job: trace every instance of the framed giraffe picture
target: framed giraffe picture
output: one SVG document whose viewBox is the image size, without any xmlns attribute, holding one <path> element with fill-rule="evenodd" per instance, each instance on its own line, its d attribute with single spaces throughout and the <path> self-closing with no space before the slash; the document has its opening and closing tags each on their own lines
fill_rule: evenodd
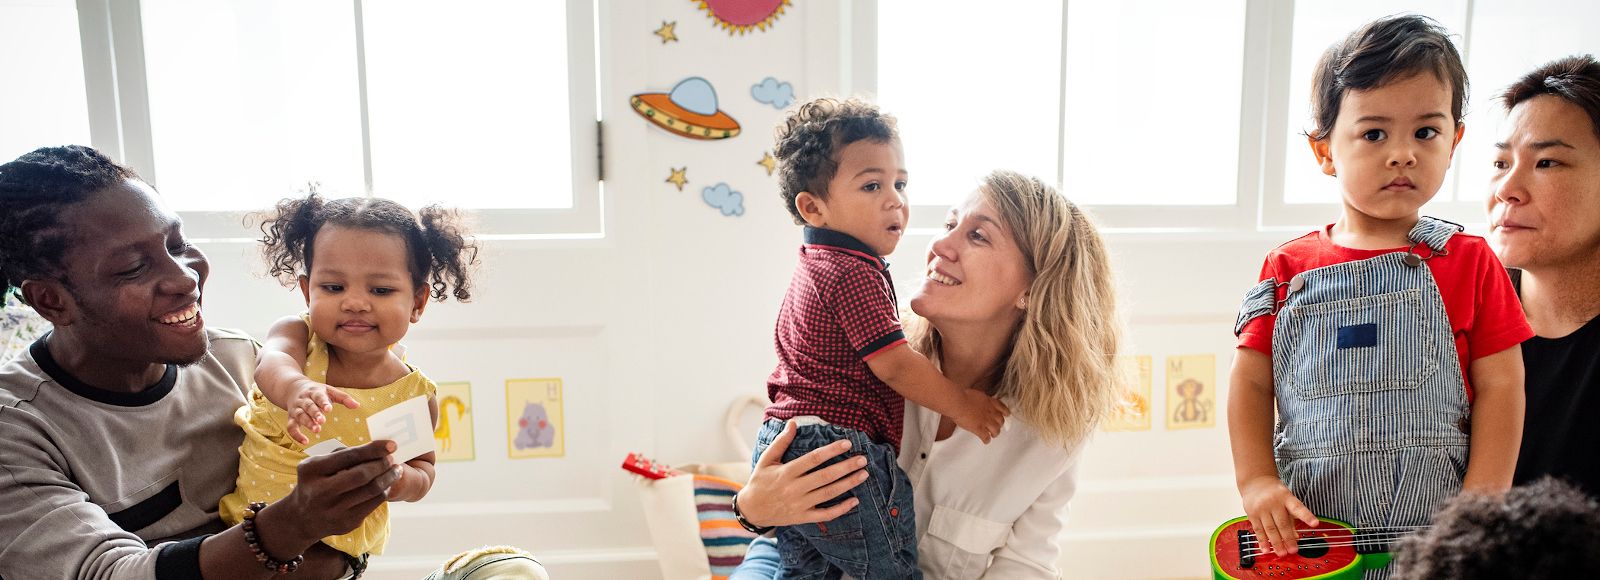
<svg viewBox="0 0 1600 580">
<path fill-rule="evenodd" d="M 439 414 L 434 435 L 436 442 L 436 457 L 438 461 L 471 461 L 475 459 L 474 423 L 472 413 L 471 386 L 469 382 L 449 382 L 439 384 L 436 396 Z"/>
</svg>

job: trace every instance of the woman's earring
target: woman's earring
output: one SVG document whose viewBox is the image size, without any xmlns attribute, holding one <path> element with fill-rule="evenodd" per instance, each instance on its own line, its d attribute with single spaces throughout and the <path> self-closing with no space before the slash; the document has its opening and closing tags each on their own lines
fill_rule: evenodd
<svg viewBox="0 0 1600 580">
<path fill-rule="evenodd" d="M 1027 306 L 1027 298 L 1024 294 L 1019 300 L 1017 305 L 1019 309 L 1026 310 Z"/>
</svg>

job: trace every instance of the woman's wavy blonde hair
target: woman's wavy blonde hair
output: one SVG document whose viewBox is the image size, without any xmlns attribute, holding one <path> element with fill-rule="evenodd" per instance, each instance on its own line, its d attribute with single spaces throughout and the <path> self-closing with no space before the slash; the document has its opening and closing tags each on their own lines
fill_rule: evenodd
<svg viewBox="0 0 1600 580">
<path fill-rule="evenodd" d="M 1008 227 L 1033 276 L 1022 319 L 1008 355 L 989 377 L 988 393 L 1013 400 L 1012 411 L 1052 443 L 1068 447 L 1081 443 L 1122 400 L 1127 382 L 1116 362 L 1122 331 L 1115 307 L 1114 283 L 1106 249 L 1094 224 L 1082 210 L 1044 182 L 1012 171 L 996 170 L 984 178 L 978 194 L 994 208 Z M 918 316 L 906 316 L 911 346 L 937 360 L 942 339 L 937 329 Z"/>
</svg>

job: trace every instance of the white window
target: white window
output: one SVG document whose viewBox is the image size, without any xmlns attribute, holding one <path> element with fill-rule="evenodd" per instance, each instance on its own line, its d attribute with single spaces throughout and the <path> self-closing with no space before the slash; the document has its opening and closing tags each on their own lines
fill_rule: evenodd
<svg viewBox="0 0 1600 580">
<path fill-rule="evenodd" d="M 1499 96 L 1508 86 L 1541 65 L 1566 56 L 1586 54 L 1600 58 L 1600 3 L 1565 0 L 1474 0 L 1472 4 L 1472 25 L 1467 65 L 1472 84 L 1472 104 L 1467 120 L 1467 136 L 1456 157 L 1457 198 L 1476 207 L 1479 217 L 1483 213 L 1495 156 L 1493 144 L 1500 139 L 1504 112 Z"/>
<path fill-rule="evenodd" d="M 1322 51 L 1363 24 L 1384 16 L 1408 12 L 1432 17 L 1448 30 L 1464 58 L 1471 83 L 1466 134 L 1442 189 L 1422 212 L 1465 223 L 1481 223 L 1493 143 L 1502 109 L 1494 99 L 1514 78 L 1549 60 L 1576 53 L 1600 54 L 1600 5 L 1572 0 L 1356 0 L 1337 2 L 1147 0 L 1142 2 L 1011 0 L 937 10 L 911 0 L 877 0 L 875 13 L 876 49 L 857 49 L 858 68 L 878 71 L 856 88 L 877 94 L 881 105 L 900 117 L 912 182 L 915 223 L 925 227 L 991 168 L 1011 168 L 1060 181 L 1069 198 L 1094 206 L 1102 221 L 1117 228 L 1254 229 L 1265 227 L 1303 227 L 1335 221 L 1339 213 L 1337 180 L 1318 171 L 1303 134 L 1310 129 L 1310 78 Z"/>
<path fill-rule="evenodd" d="M 878 102 L 899 118 L 912 180 L 909 190 L 920 216 L 933 216 L 968 193 L 991 169 L 1012 169 L 1060 183 L 1070 199 L 1099 207 L 1098 214 L 1118 226 L 1214 226 L 1218 221 L 1240 225 L 1250 216 L 1239 202 L 1239 152 L 1256 144 L 1243 139 L 1240 120 L 1246 15 L 1244 0 L 1199 3 L 1176 0 L 1127 2 L 1061 2 L 1053 0 L 1013 0 L 932 11 L 925 2 L 882 0 L 876 6 Z"/>
<path fill-rule="evenodd" d="M 1027 1 L 1025 18 L 1012 10 L 962 9 L 930 10 L 924 2 L 885 0 L 878 5 L 878 103 L 897 118 L 909 169 L 908 196 L 917 205 L 947 206 L 964 198 L 988 169 L 1005 167 L 1051 179 L 1058 176 L 1061 11 L 1059 1 Z"/>
<path fill-rule="evenodd" d="M 0 0 L 0 63 L 0 76 L 6 88 L 0 91 L 0 122 L 0 163 L 4 163 L 41 146 L 89 143 L 90 132 L 76 8 L 72 0 Z"/>
<path fill-rule="evenodd" d="M 598 181 L 593 0 L 526 2 L 515 0 L 470 0 L 445 3 L 428 0 L 139 0 L 109 2 L 107 19 L 118 94 L 123 115 L 103 132 L 115 134 L 127 161 L 149 177 L 188 221 L 196 237 L 241 237 L 239 213 L 266 209 L 279 199 L 300 194 L 311 183 L 330 196 L 377 195 L 415 207 L 432 202 L 476 211 L 476 230 L 490 236 L 598 234 L 602 229 Z M 143 40 L 134 44 L 118 38 L 119 33 Z"/>
<path fill-rule="evenodd" d="M 154 168 L 151 176 L 167 201 L 180 211 L 249 211 L 263 209 L 316 181 L 330 196 L 364 195 L 360 98 L 352 5 L 343 2 L 234 0 L 141 0 L 145 67 L 147 75 Z"/>
<path fill-rule="evenodd" d="M 1328 47 L 1370 21 L 1393 14 L 1408 13 L 1425 15 L 1435 20 L 1451 33 L 1459 51 L 1466 51 L 1462 36 L 1467 18 L 1467 0 L 1353 0 L 1339 3 L 1298 2 L 1293 5 L 1292 48 L 1289 53 L 1288 99 L 1283 130 L 1275 135 L 1280 141 L 1275 147 L 1283 152 L 1283 162 L 1267 166 L 1277 177 L 1268 179 L 1269 186 L 1264 202 L 1263 222 L 1267 225 L 1320 225 L 1334 222 L 1339 216 L 1340 189 L 1337 179 L 1321 172 L 1310 150 L 1306 135 L 1315 129 L 1310 111 L 1312 75 L 1321 56 Z M 1453 167 L 1447 174 L 1440 190 L 1421 213 L 1458 221 L 1481 221 L 1481 209 L 1457 203 L 1455 171 Z M 1457 152 L 1465 151 L 1473 144 L 1464 140 Z"/>
</svg>

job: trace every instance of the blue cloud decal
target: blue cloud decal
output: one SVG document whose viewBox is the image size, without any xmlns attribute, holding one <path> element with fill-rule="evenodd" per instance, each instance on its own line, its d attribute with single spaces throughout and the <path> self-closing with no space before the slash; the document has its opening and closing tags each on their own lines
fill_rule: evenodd
<svg viewBox="0 0 1600 580">
<path fill-rule="evenodd" d="M 753 98 L 760 103 L 768 104 L 780 110 L 792 104 L 795 99 L 793 87 L 789 82 L 782 82 L 772 77 L 768 77 L 759 84 L 752 86 L 751 93 Z"/>
<path fill-rule="evenodd" d="M 744 213 L 743 202 L 743 197 L 741 193 L 733 190 L 725 183 L 719 183 L 714 186 L 703 188 L 702 197 L 706 204 L 719 210 L 725 216 L 739 216 Z"/>
</svg>

